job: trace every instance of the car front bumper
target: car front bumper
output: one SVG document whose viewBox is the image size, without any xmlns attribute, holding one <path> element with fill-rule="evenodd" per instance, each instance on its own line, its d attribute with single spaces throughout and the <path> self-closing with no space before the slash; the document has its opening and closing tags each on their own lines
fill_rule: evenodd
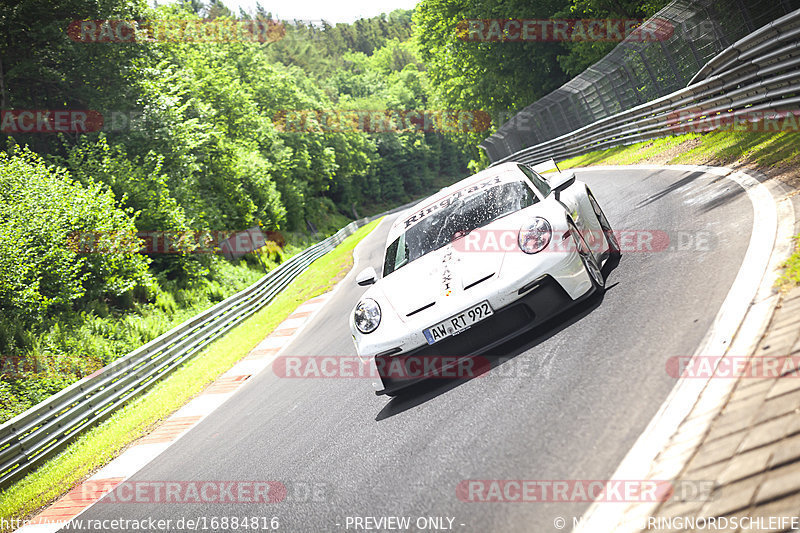
<svg viewBox="0 0 800 533">
<path fill-rule="evenodd" d="M 552 276 L 546 274 L 520 289 L 520 297 L 513 302 L 495 311 L 493 315 L 457 335 L 448 337 L 432 345 L 424 345 L 407 352 L 374 356 L 383 387 L 375 393 L 379 395 L 393 394 L 402 389 L 428 378 L 442 377 L 468 378 L 472 375 L 460 376 L 456 373 L 443 371 L 455 365 L 459 359 L 472 357 L 492 349 L 515 337 L 528 331 L 584 299 L 595 291 L 591 290 L 574 300 Z M 418 376 L 420 368 L 437 368 L 435 372 Z M 398 366 L 404 370 L 398 372 Z"/>
</svg>

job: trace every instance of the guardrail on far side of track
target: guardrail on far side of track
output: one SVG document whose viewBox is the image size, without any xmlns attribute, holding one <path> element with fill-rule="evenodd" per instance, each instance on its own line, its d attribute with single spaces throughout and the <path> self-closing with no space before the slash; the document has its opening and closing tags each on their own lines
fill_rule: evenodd
<svg viewBox="0 0 800 533">
<path fill-rule="evenodd" d="M 681 133 L 708 131 L 721 127 L 751 129 L 754 121 L 770 131 L 784 131 L 788 125 L 793 132 L 800 132 L 800 8 L 760 28 L 737 41 L 708 61 L 694 76 L 686 87 L 646 103 L 601 119 L 559 137 L 518 150 L 513 149 L 525 135 L 525 128 L 535 127 L 535 122 L 527 119 L 523 111 L 482 144 L 494 164 L 511 160 L 535 163 L 551 158 L 562 160 L 589 152 Z"/>
</svg>

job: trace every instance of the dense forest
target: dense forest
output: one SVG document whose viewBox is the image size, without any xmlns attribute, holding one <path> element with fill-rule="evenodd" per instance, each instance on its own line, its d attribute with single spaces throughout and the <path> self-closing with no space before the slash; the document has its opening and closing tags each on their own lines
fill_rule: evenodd
<svg viewBox="0 0 800 533">
<path fill-rule="evenodd" d="M 510 17 L 647 17 L 666 3 L 592 0 L 501 1 L 423 0 L 413 12 L 401 10 L 348 24 L 275 23 L 265 8 L 233 13 L 218 0 L 207 3 L 195 0 L 150 7 L 145 0 L 23 0 L 0 7 L 0 258 L 0 421 L 5 420 L 257 279 L 290 254 L 351 220 L 422 196 L 486 164 L 475 145 L 515 111 L 544 95 L 607 53 L 614 42 L 472 43 L 457 39 L 457 24 L 465 18 Z M 136 240 L 137 232 L 237 231 L 255 226 L 284 233 L 286 247 L 270 246 L 233 263 L 216 254 L 196 254 L 190 241 L 171 254 L 135 253 L 121 246 L 121 236 Z M 183 31 L 200 20 L 269 22 L 271 38 L 261 40 L 164 38 L 124 39 L 123 25 L 104 28 L 101 21 L 158 21 Z M 435 119 L 421 127 L 407 116 L 447 116 L 462 111 L 487 118 L 448 128 Z M 95 253 L 84 253 L 73 245 L 76 234 L 95 239 Z M 74 119 L 67 128 L 52 127 L 60 110 Z M 80 21 L 96 21 L 97 33 L 84 33 Z M 363 126 L 377 118 L 400 119 L 383 126 Z M 349 113 L 358 115 L 353 122 L 340 118 Z"/>
</svg>

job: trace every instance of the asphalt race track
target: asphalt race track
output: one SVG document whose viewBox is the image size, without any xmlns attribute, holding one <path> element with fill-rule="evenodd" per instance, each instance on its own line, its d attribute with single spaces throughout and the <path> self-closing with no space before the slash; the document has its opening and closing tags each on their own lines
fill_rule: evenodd
<svg viewBox="0 0 800 533">
<path fill-rule="evenodd" d="M 354 517 L 409 516 L 414 531 L 419 517 L 444 517 L 443 527 L 466 532 L 505 531 L 553 532 L 556 517 L 564 517 L 568 531 L 589 502 L 527 503 L 460 502 L 455 490 L 462 480 L 607 480 L 663 402 L 676 381 L 664 369 L 668 357 L 692 354 L 709 328 L 741 265 L 751 234 L 754 213 L 746 192 L 730 180 L 696 172 L 627 170 L 582 172 L 577 177 L 589 184 L 616 230 L 657 230 L 669 233 L 673 250 L 625 253 L 615 268 L 606 268 L 608 292 L 547 325 L 492 352 L 508 359 L 479 378 L 460 382 L 430 381 L 414 388 L 410 396 L 393 399 L 375 396 L 369 379 L 285 379 L 268 370 L 250 379 L 240 392 L 133 477 L 132 481 L 246 480 L 282 482 L 289 489 L 286 501 L 276 504 L 154 504 L 98 503 L 82 514 L 81 519 L 166 519 L 244 516 L 278 517 L 283 531 L 353 531 Z M 365 288 L 356 286 L 351 275 L 324 309 L 285 353 L 293 355 L 354 355 L 347 317 Z M 372 264 L 378 271 L 388 224 L 384 223 L 361 245 L 358 270 Z"/>
</svg>

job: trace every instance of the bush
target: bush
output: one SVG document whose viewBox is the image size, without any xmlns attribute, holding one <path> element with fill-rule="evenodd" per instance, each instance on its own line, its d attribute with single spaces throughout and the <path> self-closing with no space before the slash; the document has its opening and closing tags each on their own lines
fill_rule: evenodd
<svg viewBox="0 0 800 533">
<path fill-rule="evenodd" d="M 116 235 L 134 235 L 136 230 L 131 214 L 117 208 L 113 194 L 97 184 L 83 186 L 72 180 L 65 171 L 47 165 L 36 155 L 25 149 L 19 149 L 10 154 L 0 152 L 0 306 L 3 310 L 0 330 L 8 332 L 35 327 L 47 319 L 92 300 L 117 297 L 139 286 L 151 283 L 147 258 L 133 254 L 109 253 L 81 253 L 74 245 L 76 235 L 102 235 L 103 246 L 112 246 Z M 21 341 L 15 333 L 12 340 L 4 334 L 3 354 L 8 355 Z"/>
</svg>

